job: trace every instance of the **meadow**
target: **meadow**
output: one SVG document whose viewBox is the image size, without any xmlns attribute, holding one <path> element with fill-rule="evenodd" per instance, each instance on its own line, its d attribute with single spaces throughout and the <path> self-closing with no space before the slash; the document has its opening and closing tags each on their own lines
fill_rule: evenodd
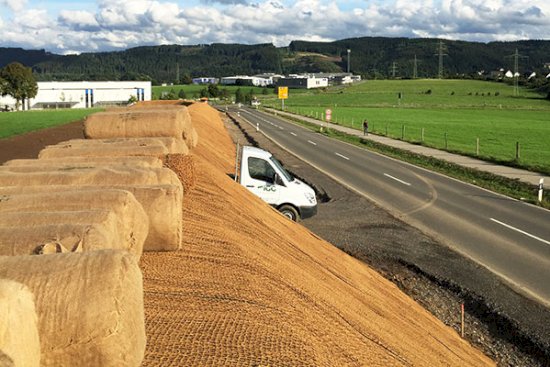
<svg viewBox="0 0 550 367">
<path fill-rule="evenodd" d="M 359 129 L 363 119 L 369 119 L 369 129 L 374 133 L 463 154 L 543 172 L 550 173 L 550 101 L 537 93 L 523 89 L 519 89 L 519 95 L 515 95 L 513 86 L 504 83 L 464 80 L 387 80 L 383 81 L 369 80 L 353 86 L 297 93 L 291 90 L 285 104 L 285 109 L 292 112 L 324 120 L 326 109 L 331 109 L 333 123 Z M 281 102 L 273 96 L 262 98 L 263 105 L 281 109 Z M 519 143 L 519 152 L 515 149 Z"/>
<path fill-rule="evenodd" d="M 75 121 L 81 120 L 88 115 L 103 110 L 95 108 L 93 109 L 71 109 L 49 110 L 30 111 L 4 112 L 0 113 L 0 139 L 32 131 L 64 124 Z"/>
</svg>

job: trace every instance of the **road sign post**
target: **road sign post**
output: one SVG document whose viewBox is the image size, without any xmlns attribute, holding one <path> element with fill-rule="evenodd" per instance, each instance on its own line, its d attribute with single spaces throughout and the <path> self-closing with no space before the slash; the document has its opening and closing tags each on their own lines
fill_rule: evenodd
<svg viewBox="0 0 550 367">
<path fill-rule="evenodd" d="M 282 107 L 283 112 L 284 110 L 284 100 L 287 99 L 288 99 L 288 87 L 278 87 L 278 98 L 281 99 Z"/>
</svg>

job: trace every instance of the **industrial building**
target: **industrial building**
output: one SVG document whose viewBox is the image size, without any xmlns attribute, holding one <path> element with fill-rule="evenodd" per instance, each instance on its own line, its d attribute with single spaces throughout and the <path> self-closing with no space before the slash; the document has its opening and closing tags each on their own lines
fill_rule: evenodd
<svg viewBox="0 0 550 367">
<path fill-rule="evenodd" d="M 280 78 L 277 82 L 278 87 L 298 88 L 302 88 L 307 89 L 328 87 L 328 77 L 318 77 L 311 75 L 290 75 L 284 78 Z"/>
<path fill-rule="evenodd" d="M 151 100 L 151 94 L 152 90 L 150 81 L 107 81 L 103 82 L 73 81 L 65 82 L 38 82 L 38 92 L 35 97 L 22 102 L 20 109 L 44 109 L 67 108 L 88 108 L 100 106 L 125 104 L 133 97 L 138 101 L 146 101 Z M 16 101 L 10 96 L 0 97 L 0 107 L 4 108 L 15 109 Z"/>
</svg>

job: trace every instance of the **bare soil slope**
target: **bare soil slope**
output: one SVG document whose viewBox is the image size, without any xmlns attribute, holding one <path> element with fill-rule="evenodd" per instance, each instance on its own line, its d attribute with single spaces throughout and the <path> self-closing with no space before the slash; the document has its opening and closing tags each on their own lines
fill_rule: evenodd
<svg viewBox="0 0 550 367">
<path fill-rule="evenodd" d="M 144 366 L 213 366 L 232 365 L 255 366 L 365 366 L 419 365 L 484 366 L 493 363 L 377 273 L 318 237 L 302 226 L 289 221 L 228 177 L 227 173 L 233 170 L 234 148 L 217 113 L 204 104 L 190 105 L 190 112 L 200 137 L 199 144 L 193 152 L 196 170 L 195 187 L 184 196 L 183 246 L 181 251 L 166 253 L 144 253 L 141 263 L 144 279 L 147 346 Z"/>
</svg>

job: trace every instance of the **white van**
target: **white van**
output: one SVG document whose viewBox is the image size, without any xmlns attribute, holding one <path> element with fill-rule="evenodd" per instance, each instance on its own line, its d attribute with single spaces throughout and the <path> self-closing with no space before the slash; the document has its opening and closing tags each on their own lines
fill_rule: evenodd
<svg viewBox="0 0 550 367">
<path fill-rule="evenodd" d="M 252 192 L 277 209 L 285 216 L 295 221 L 313 216 L 317 213 L 317 203 L 314 190 L 309 186 L 303 182 L 295 178 L 283 168 L 279 161 L 276 160 L 271 153 L 261 149 L 249 146 L 243 146 L 240 150 L 240 155 L 238 150 L 237 169 L 238 175 L 235 179 Z"/>
</svg>

